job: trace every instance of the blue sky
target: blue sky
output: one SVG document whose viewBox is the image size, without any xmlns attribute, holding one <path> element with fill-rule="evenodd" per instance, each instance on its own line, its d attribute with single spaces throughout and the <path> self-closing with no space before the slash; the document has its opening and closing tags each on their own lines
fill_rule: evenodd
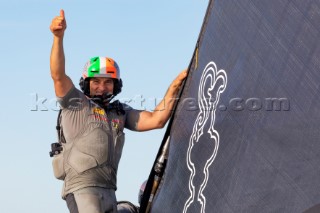
<svg viewBox="0 0 320 213">
<path fill-rule="evenodd" d="M 0 197 L 0 212 L 20 212 L 45 213 L 68 212 L 65 202 L 60 197 L 62 182 L 54 178 L 48 153 L 51 143 L 56 141 L 55 122 L 56 124 L 57 109 L 49 67 L 49 59 L 52 42 L 52 36 L 49 26 L 53 17 L 59 15 L 59 10 L 64 9 L 68 27 L 65 33 L 64 45 L 66 58 L 66 71 L 77 87 L 83 65 L 92 56 L 108 56 L 114 58 L 119 64 L 124 85 L 123 92 L 116 98 L 120 100 L 131 101 L 130 105 L 135 108 L 152 110 L 163 96 L 171 82 L 179 72 L 189 65 L 200 30 L 208 2 L 207 0 L 171 1 L 148 1 L 144 0 L 128 1 L 115 0 L 67 1 L 58 0 L 54 1 L 33 0 L 25 1 L 12 0 L 1 2 L 0 15 L 0 53 L 2 82 L 0 85 L 2 97 L 1 112 L 1 132 L 0 139 L 2 146 L 0 157 L 1 166 Z M 119 167 L 117 196 L 118 200 L 128 200 L 136 204 L 140 185 L 147 178 L 165 131 L 165 129 L 139 133 L 126 130 L 126 141 Z"/>
</svg>

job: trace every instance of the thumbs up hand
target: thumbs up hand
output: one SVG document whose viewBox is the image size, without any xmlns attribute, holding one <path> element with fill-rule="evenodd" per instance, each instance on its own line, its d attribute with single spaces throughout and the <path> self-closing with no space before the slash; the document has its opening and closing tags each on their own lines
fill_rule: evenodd
<svg viewBox="0 0 320 213">
<path fill-rule="evenodd" d="M 64 34 L 64 32 L 67 27 L 64 11 L 64 10 L 61 9 L 60 11 L 60 15 L 55 17 L 52 21 L 50 27 L 51 32 L 57 37 L 62 38 Z"/>
</svg>

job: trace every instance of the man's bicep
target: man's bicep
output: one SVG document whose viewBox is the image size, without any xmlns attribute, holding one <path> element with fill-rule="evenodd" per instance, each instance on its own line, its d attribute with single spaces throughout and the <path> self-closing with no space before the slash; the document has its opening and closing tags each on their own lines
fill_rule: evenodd
<svg viewBox="0 0 320 213">
<path fill-rule="evenodd" d="M 137 131 L 146 131 L 154 129 L 161 128 L 161 125 L 160 127 L 159 122 L 155 114 L 156 113 L 154 113 L 147 111 L 141 111 L 139 115 L 139 120 L 138 120 L 136 125 Z"/>
<path fill-rule="evenodd" d="M 55 93 L 57 97 L 62 97 L 66 96 L 66 94 L 70 91 L 73 86 L 73 82 L 71 80 L 68 76 L 66 76 L 58 80 L 54 80 L 54 85 Z"/>
</svg>

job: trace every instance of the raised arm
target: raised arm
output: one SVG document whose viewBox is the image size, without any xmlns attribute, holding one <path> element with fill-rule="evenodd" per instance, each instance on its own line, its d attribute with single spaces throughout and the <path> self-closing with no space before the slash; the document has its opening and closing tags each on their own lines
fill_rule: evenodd
<svg viewBox="0 0 320 213">
<path fill-rule="evenodd" d="M 158 104 L 153 112 L 145 111 L 140 112 L 140 117 L 137 124 L 137 130 L 139 131 L 143 131 L 160 128 L 163 128 L 166 123 L 170 117 L 174 104 L 175 101 L 181 85 L 183 81 L 186 77 L 187 75 L 187 71 L 185 70 L 181 72 L 171 84 L 168 89 L 162 101 Z"/>
<path fill-rule="evenodd" d="M 63 10 L 60 10 L 60 15 L 54 18 L 50 26 L 50 29 L 53 34 L 53 42 L 50 59 L 50 64 L 51 76 L 54 82 L 54 86 L 56 95 L 58 97 L 62 97 L 66 95 L 68 91 L 72 88 L 73 84 L 70 78 L 66 75 L 65 70 L 65 59 L 63 45 L 63 39 L 65 30 L 67 26 L 66 27 L 66 22 L 64 12 Z"/>
</svg>

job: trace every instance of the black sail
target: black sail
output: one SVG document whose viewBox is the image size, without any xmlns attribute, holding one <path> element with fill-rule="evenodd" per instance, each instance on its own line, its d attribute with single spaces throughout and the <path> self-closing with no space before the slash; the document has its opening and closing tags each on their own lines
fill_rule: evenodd
<svg viewBox="0 0 320 213">
<path fill-rule="evenodd" d="M 320 24 L 320 0 L 211 0 L 209 4 L 193 57 L 189 67 L 189 73 L 157 158 L 161 155 L 161 149 L 170 134 L 167 162 L 165 170 L 151 206 L 151 212 L 157 213 L 178 212 L 184 213 L 205 212 L 229 213 L 236 212 L 252 213 L 263 212 L 300 213 L 309 209 L 309 212 L 320 212 L 317 206 L 320 202 Z M 150 194 L 152 184 L 155 173 L 152 169 L 141 207 L 141 212 L 145 211 Z"/>
</svg>

